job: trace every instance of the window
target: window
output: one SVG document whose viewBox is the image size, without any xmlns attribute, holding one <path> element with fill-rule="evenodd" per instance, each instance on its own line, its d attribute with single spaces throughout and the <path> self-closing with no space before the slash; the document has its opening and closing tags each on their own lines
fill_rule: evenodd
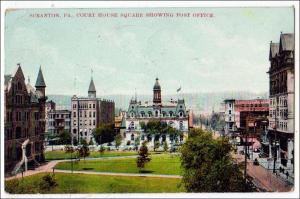
<svg viewBox="0 0 300 199">
<path fill-rule="evenodd" d="M 134 117 L 134 113 L 132 111 L 131 113 L 131 117 Z"/>
<path fill-rule="evenodd" d="M 229 117 L 229 121 L 233 120 L 231 119 L 233 118 Z"/>
<path fill-rule="evenodd" d="M 89 117 L 93 116 L 92 115 L 90 110 L 89 113 Z"/>
<path fill-rule="evenodd" d="M 21 112 L 16 112 L 16 121 L 21 121 Z"/>
<path fill-rule="evenodd" d="M 171 110 L 169 113 L 170 117 L 174 116 L 173 115 L 173 112 Z"/>
<path fill-rule="evenodd" d="M 183 117 L 183 112 L 181 110 L 179 113 L 180 118 L 181 117 Z"/>
<path fill-rule="evenodd" d="M 183 122 L 184 121 L 180 121 L 179 126 L 180 130 L 183 130 L 184 129 Z"/>
<path fill-rule="evenodd" d="M 156 110 L 155 113 L 155 117 L 158 117 L 159 112 Z"/>
<path fill-rule="evenodd" d="M 229 108 L 233 107 L 232 106 L 231 102 L 230 104 L 229 102 Z"/>
<path fill-rule="evenodd" d="M 93 112 L 93 116 L 95 119 L 96 112 Z"/>
<path fill-rule="evenodd" d="M 231 114 L 231 110 L 229 110 L 229 114 Z"/>
<path fill-rule="evenodd" d="M 162 112 L 163 117 L 167 116 L 166 115 L 166 112 Z"/>
<path fill-rule="evenodd" d="M 76 112 L 73 112 L 73 117 L 76 118 Z"/>
<path fill-rule="evenodd" d="M 95 104 L 93 104 L 93 108 L 95 108 Z"/>
<path fill-rule="evenodd" d="M 87 113 L 88 112 L 84 111 L 84 117 L 87 117 Z"/>
<path fill-rule="evenodd" d="M 89 104 L 89 108 L 91 108 L 91 104 Z"/>
<path fill-rule="evenodd" d="M 93 120 L 93 125 L 97 125 L 95 123 L 95 120 Z"/>
<path fill-rule="evenodd" d="M 152 112 L 149 111 L 148 113 L 148 117 L 152 117 Z"/>
<path fill-rule="evenodd" d="M 134 134 L 131 134 L 131 140 L 134 141 Z"/>
</svg>

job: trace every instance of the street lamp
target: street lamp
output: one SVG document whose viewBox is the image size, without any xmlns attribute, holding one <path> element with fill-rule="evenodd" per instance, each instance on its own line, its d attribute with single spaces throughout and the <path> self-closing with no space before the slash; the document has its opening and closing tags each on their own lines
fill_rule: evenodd
<svg viewBox="0 0 300 199">
<path fill-rule="evenodd" d="M 276 173 L 276 170 L 275 172 L 276 168 L 277 154 L 277 148 L 279 147 L 279 143 L 278 140 L 274 140 L 272 144 L 273 148 L 273 161 L 274 159 L 273 166 L 273 173 Z"/>
</svg>

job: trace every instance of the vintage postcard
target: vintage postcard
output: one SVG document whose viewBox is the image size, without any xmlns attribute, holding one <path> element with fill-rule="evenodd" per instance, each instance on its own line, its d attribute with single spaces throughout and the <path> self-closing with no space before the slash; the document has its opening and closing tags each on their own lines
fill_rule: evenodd
<svg viewBox="0 0 300 199">
<path fill-rule="evenodd" d="M 20 197 L 173 197 L 229 197 L 246 197 L 254 193 L 267 194 L 272 197 L 295 197 L 299 192 L 299 142 L 297 133 L 299 129 L 299 72 L 298 23 L 299 7 L 293 2 L 282 4 L 238 4 L 192 3 L 182 4 L 137 2 L 81 4 L 77 2 L 18 4 L 6 3 L 2 13 L 1 105 L 1 139 L 2 195 L 7 198 Z"/>
</svg>

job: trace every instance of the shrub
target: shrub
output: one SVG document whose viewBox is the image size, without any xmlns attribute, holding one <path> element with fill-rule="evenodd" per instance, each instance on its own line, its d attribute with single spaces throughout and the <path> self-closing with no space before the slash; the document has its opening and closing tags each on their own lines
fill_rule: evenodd
<svg viewBox="0 0 300 199">
<path fill-rule="evenodd" d="M 54 176 L 55 175 L 45 174 L 47 175 L 43 176 L 41 181 L 39 185 L 39 188 L 41 192 L 50 191 L 50 190 L 58 185 Z"/>
</svg>

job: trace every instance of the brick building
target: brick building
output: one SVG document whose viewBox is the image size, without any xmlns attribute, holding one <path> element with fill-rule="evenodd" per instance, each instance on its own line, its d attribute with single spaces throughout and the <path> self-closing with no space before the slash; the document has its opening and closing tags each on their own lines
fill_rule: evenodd
<svg viewBox="0 0 300 199">
<path fill-rule="evenodd" d="M 254 125 L 256 133 L 258 129 L 263 128 L 264 123 L 263 125 L 262 121 L 267 121 L 269 112 L 269 100 L 267 99 L 240 100 L 239 100 L 229 99 L 224 100 L 225 112 L 225 134 L 239 133 L 239 134 L 246 130 L 254 130 Z"/>
<path fill-rule="evenodd" d="M 4 103 L 5 111 L 4 109 L 5 141 L 5 173 L 7 174 L 12 172 L 14 173 L 18 172 L 21 168 L 27 169 L 27 166 L 35 166 L 44 161 L 44 154 L 43 152 L 44 148 L 43 144 L 45 127 L 45 103 L 47 98 L 45 95 L 45 90 L 46 86 L 41 69 L 40 67 L 38 75 L 34 89 L 31 85 L 30 85 L 29 79 L 26 85 L 23 72 L 19 63 L 15 75 L 5 75 L 4 98 Z"/>
<path fill-rule="evenodd" d="M 115 120 L 115 103 L 110 100 L 101 99 L 96 97 L 96 91 L 93 79 L 91 79 L 88 92 L 88 97 L 78 97 L 74 95 L 71 100 L 71 107 L 72 111 L 71 120 L 71 130 L 73 144 L 75 140 L 80 141 L 78 140 L 85 139 L 89 143 L 93 139 L 92 132 L 95 128 L 99 127 L 102 124 L 114 124 Z"/>
</svg>

